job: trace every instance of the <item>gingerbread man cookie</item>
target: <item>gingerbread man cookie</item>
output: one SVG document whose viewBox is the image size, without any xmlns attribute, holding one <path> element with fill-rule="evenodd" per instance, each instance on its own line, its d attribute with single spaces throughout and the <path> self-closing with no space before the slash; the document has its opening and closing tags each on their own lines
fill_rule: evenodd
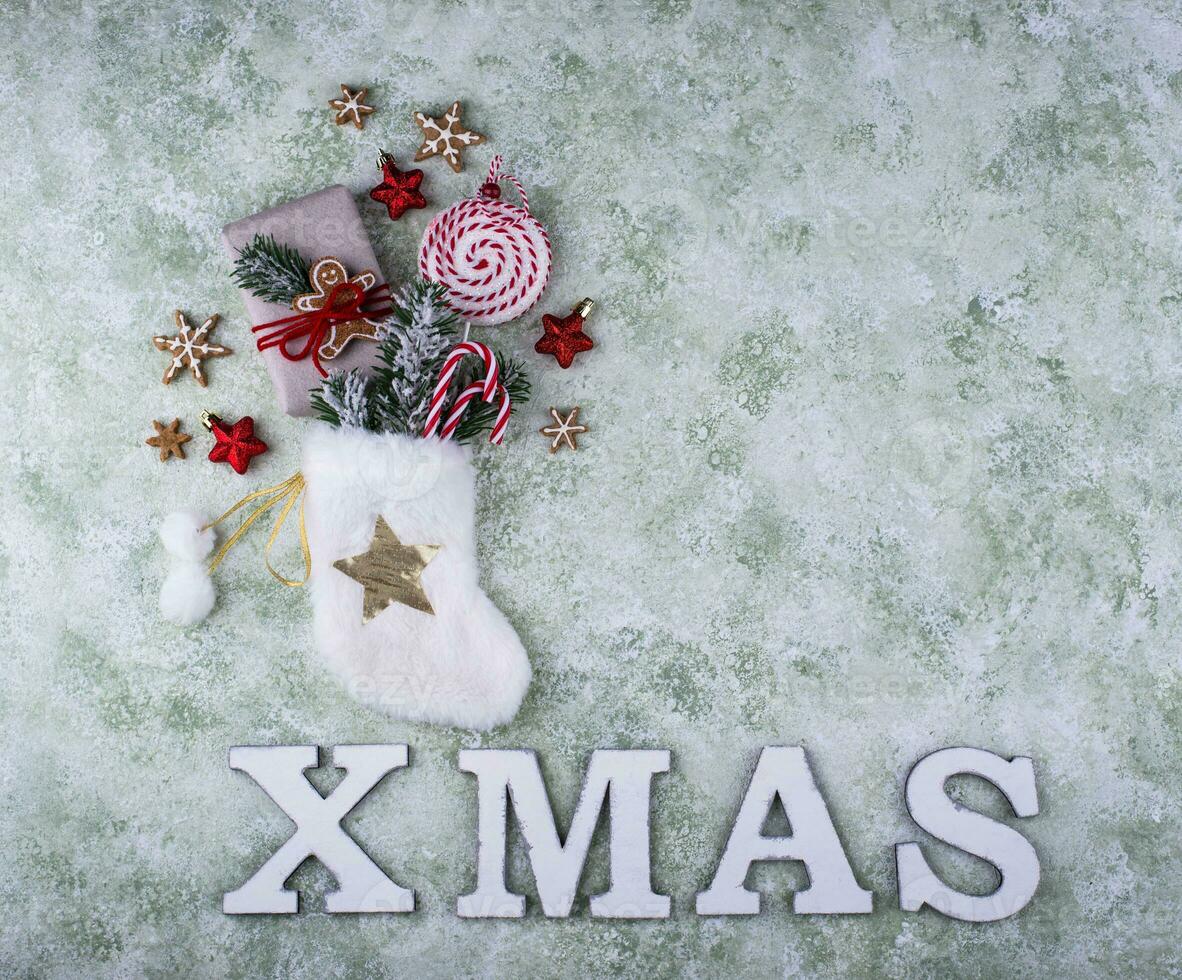
<svg viewBox="0 0 1182 980">
<path fill-rule="evenodd" d="M 350 279 L 345 267 L 336 257 L 328 256 L 318 260 L 309 271 L 309 279 L 315 291 L 299 294 L 292 300 L 292 308 L 297 311 L 306 312 L 322 309 L 336 286 L 347 281 L 365 291 L 373 288 L 376 282 L 376 275 L 370 270 L 365 270 Z M 357 337 L 377 340 L 381 319 L 358 318 L 347 322 L 332 324 L 326 339 L 319 349 L 319 357 L 330 360 L 338 356 L 349 341 Z M 335 301 L 334 306 L 344 306 L 353 299 L 352 295 L 347 294 Z"/>
</svg>

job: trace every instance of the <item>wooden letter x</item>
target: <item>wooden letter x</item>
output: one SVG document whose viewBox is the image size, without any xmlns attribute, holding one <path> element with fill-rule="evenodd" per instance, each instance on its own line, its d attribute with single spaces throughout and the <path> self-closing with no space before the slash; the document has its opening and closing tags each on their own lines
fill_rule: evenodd
<svg viewBox="0 0 1182 980">
<path fill-rule="evenodd" d="M 304 770 L 319 766 L 319 752 L 316 746 L 236 746 L 229 749 L 229 768 L 247 772 L 296 825 L 296 831 L 242 887 L 224 895 L 223 910 L 226 914 L 297 913 L 300 893 L 284 888 L 284 883 L 304 860 L 315 855 L 335 877 L 339 890 L 325 895 L 328 912 L 409 912 L 414 910 L 414 893 L 392 882 L 341 827 L 341 821 L 389 772 L 408 765 L 407 745 L 338 745 L 333 751 L 333 766 L 347 770 L 347 775 L 326 798 L 304 777 Z"/>
</svg>

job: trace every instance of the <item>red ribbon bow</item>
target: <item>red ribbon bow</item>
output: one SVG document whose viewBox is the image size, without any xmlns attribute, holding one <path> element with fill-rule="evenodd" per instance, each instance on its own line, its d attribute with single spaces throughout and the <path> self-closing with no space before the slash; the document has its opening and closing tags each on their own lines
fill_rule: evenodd
<svg viewBox="0 0 1182 980">
<path fill-rule="evenodd" d="M 359 319 L 377 319 L 393 313 L 388 284 L 378 284 L 365 291 L 357 284 L 346 281 L 334 286 L 320 309 L 302 312 L 252 327 L 252 332 L 268 331 L 257 340 L 258 351 L 277 347 L 284 358 L 290 361 L 299 361 L 310 355 L 317 370 L 323 378 L 328 376 L 320 361 L 319 351 L 331 326 Z M 307 338 L 301 349 L 293 350 L 289 346 L 302 338 Z"/>
</svg>

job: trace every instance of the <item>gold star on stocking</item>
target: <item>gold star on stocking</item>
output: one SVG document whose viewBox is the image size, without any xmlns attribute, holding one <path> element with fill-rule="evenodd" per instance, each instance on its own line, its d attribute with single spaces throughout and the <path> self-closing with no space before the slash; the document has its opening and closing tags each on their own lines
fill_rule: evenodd
<svg viewBox="0 0 1182 980">
<path fill-rule="evenodd" d="M 377 519 L 373 540 L 367 551 L 362 554 L 337 560 L 332 564 L 336 569 L 363 586 L 363 625 L 368 623 L 387 608 L 398 602 L 434 616 L 434 611 L 423 589 L 420 577 L 424 569 L 440 550 L 439 545 L 403 545 L 382 516 Z"/>
<path fill-rule="evenodd" d="M 464 129 L 460 122 L 462 109 L 460 101 L 455 101 L 442 117 L 432 118 L 421 112 L 416 112 L 413 117 L 423 133 L 423 141 L 414 158 L 417 163 L 435 155 L 442 155 L 453 171 L 459 173 L 462 169 L 461 153 L 464 148 L 485 142 L 486 137 L 482 134 Z"/>
<path fill-rule="evenodd" d="M 329 100 L 328 104 L 336 111 L 335 122 L 338 126 L 350 122 L 359 130 L 364 128 L 364 117 L 375 112 L 374 107 L 364 104 L 367 93 L 367 88 L 363 88 L 353 93 L 348 86 L 341 84 L 342 98 Z"/>
</svg>

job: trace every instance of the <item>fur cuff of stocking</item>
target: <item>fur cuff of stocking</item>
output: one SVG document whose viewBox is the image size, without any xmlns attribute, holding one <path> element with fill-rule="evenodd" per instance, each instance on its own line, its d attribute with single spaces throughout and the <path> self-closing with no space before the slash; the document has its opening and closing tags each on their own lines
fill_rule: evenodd
<svg viewBox="0 0 1182 980">
<path fill-rule="evenodd" d="M 532 669 L 514 628 L 480 588 L 475 543 L 475 475 L 466 449 L 452 442 L 317 425 L 305 440 L 302 469 L 307 482 L 305 512 L 313 565 L 309 583 L 317 648 L 356 698 L 398 719 L 484 730 L 512 721 L 528 687 Z M 420 582 L 434 614 L 394 603 L 363 625 L 363 586 L 333 567 L 334 561 L 364 553 L 372 545 L 377 517 L 382 516 L 404 545 L 438 545 L 440 549 L 422 571 Z"/>
</svg>

